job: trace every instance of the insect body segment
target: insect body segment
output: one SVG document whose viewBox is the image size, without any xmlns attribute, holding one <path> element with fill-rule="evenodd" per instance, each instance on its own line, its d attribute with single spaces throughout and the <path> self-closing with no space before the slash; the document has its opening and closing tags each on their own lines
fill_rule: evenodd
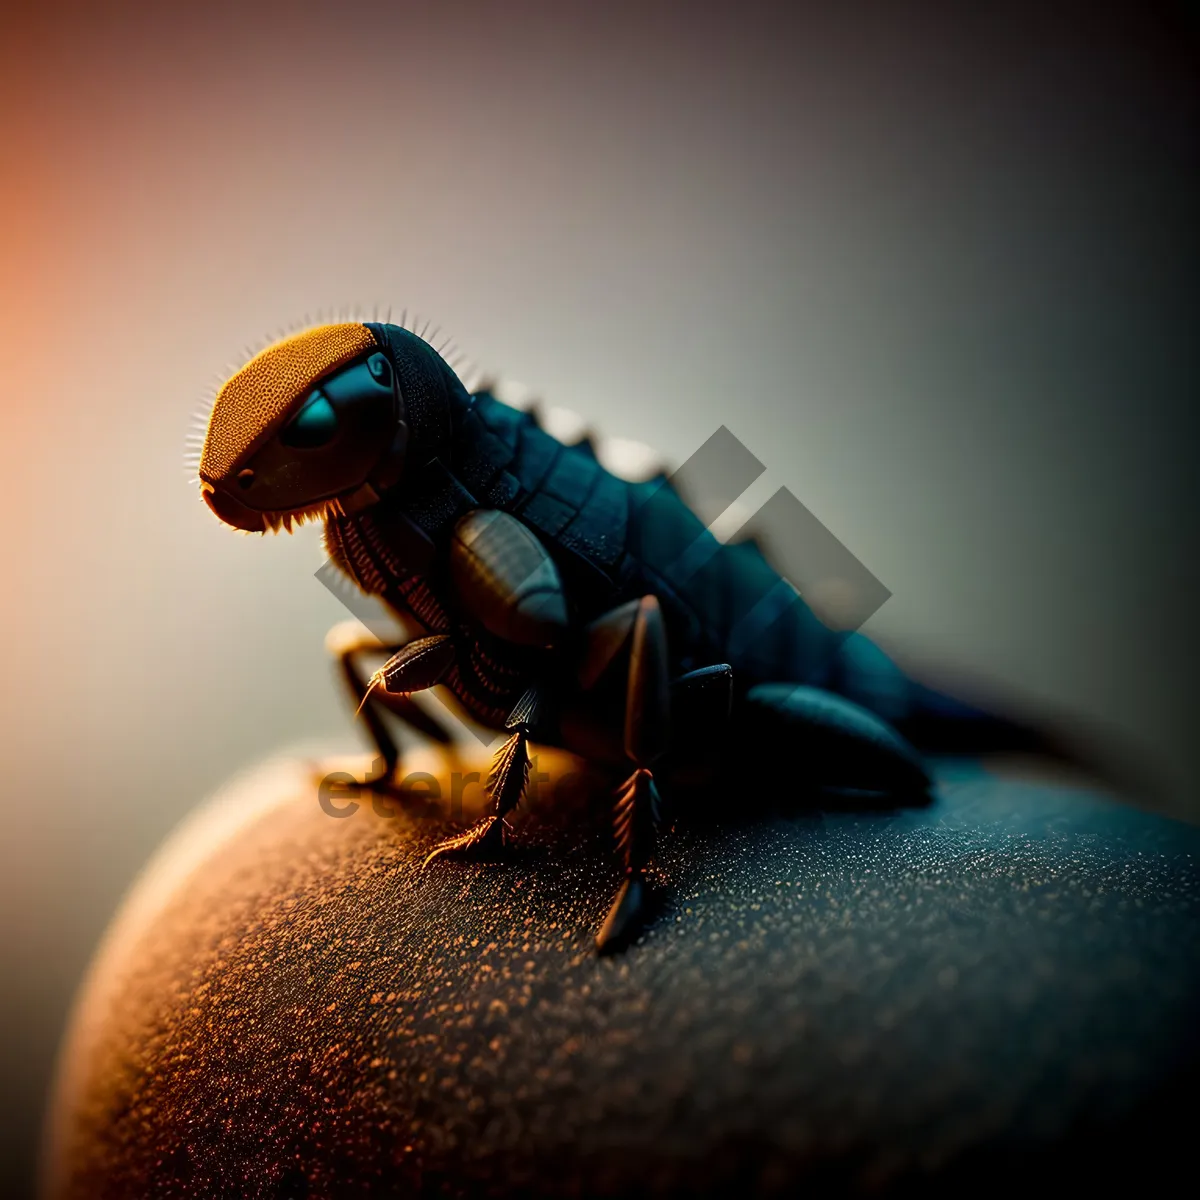
<svg viewBox="0 0 1200 1200">
<path fill-rule="evenodd" d="M 471 394 L 431 346 L 409 331 L 390 324 L 324 326 L 263 351 L 218 396 L 200 469 L 204 499 L 220 519 L 242 530 L 267 531 L 319 513 L 331 559 L 360 589 L 378 596 L 416 636 L 369 677 L 360 664 L 379 645 L 339 633 L 332 646 L 385 765 L 374 786 L 390 786 L 401 754 L 384 714 L 389 712 L 433 738 L 450 740 L 442 726 L 413 702 L 410 694 L 435 685 L 447 686 L 476 720 L 511 735 L 496 755 L 489 783 L 492 809 L 484 821 L 435 849 L 429 858 L 500 856 L 529 774 L 529 738 L 564 746 L 612 769 L 615 784 L 614 836 L 624 881 L 597 939 L 601 950 L 618 949 L 636 935 L 645 909 L 646 877 L 661 808 L 659 768 L 704 758 L 734 736 L 749 755 L 780 737 L 799 748 L 814 782 L 911 794 L 929 783 L 920 757 L 898 730 L 855 700 L 880 694 L 890 702 L 920 693 L 886 661 L 865 672 L 841 640 L 799 602 L 752 639 L 737 636 L 746 614 L 779 579 L 754 545 L 721 546 L 663 477 L 634 483 L 605 469 L 589 441 L 563 446 L 531 414 L 511 407 L 486 390 Z"/>
</svg>

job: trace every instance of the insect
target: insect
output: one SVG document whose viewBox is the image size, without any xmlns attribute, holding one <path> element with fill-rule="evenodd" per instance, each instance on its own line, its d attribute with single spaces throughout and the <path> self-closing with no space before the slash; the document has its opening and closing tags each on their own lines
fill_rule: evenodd
<svg viewBox="0 0 1200 1200">
<path fill-rule="evenodd" d="M 341 670 L 385 765 L 372 787 L 393 787 L 401 755 L 385 712 L 436 737 L 445 733 L 411 696 L 436 685 L 447 687 L 475 720 L 508 733 L 488 778 L 489 815 L 433 850 L 428 860 L 498 858 L 510 839 L 508 820 L 528 783 L 530 739 L 563 746 L 611 769 L 620 781 L 613 804 L 615 842 L 624 878 L 596 940 L 601 953 L 625 947 L 644 923 L 648 871 L 662 810 L 660 785 L 675 766 L 710 760 L 730 745 L 749 757 L 787 741 L 811 784 L 898 795 L 924 794 L 930 779 L 914 743 L 932 732 L 986 728 L 988 717 L 917 685 L 860 635 L 840 637 L 798 600 L 752 639 L 733 636 L 747 609 L 780 580 L 755 544 L 720 544 L 662 475 L 633 482 L 605 468 L 589 438 L 566 445 L 546 432 L 532 413 L 504 404 L 486 385 L 470 392 L 435 348 L 412 330 L 391 323 L 324 324 L 280 340 L 249 360 L 218 392 L 209 417 L 198 468 L 203 499 L 223 523 L 249 532 L 288 530 L 307 519 L 321 519 L 330 558 L 355 586 L 378 597 L 418 637 L 389 647 L 385 665 L 369 676 L 363 662 L 380 648 L 373 638 L 338 645 Z"/>
</svg>

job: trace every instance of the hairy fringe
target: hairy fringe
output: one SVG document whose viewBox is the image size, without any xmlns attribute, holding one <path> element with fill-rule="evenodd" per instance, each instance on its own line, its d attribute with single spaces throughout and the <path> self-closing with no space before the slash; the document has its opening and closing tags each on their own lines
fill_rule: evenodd
<svg viewBox="0 0 1200 1200">
<path fill-rule="evenodd" d="M 262 513 L 263 525 L 263 533 L 278 533 L 281 529 L 290 534 L 293 530 L 309 521 L 323 521 L 332 516 L 345 516 L 340 500 L 335 498 L 296 510 L 281 512 L 266 512 Z"/>
</svg>

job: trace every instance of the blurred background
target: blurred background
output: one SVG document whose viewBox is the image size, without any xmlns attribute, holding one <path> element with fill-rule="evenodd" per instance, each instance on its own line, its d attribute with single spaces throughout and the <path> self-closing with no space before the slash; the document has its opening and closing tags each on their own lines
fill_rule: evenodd
<svg viewBox="0 0 1200 1200">
<path fill-rule="evenodd" d="M 485 5 L 226 6 L 208 3 L 184 13 L 169 6 L 6 9 L 0 44 L 0 485 L 5 519 L 0 732 L 4 834 L 0 861 L 4 1179 L 25 1188 L 55 1045 L 88 958 L 121 895 L 164 834 L 230 774 L 295 741 L 355 737 L 321 641 L 345 610 L 312 576 L 322 560 L 316 529 L 262 541 L 219 528 L 182 470 L 187 419 L 246 344 L 323 307 L 405 305 L 439 322 L 473 358 L 582 413 L 604 433 L 647 441 L 679 463 L 722 423 L 767 464 L 748 506 L 785 485 L 894 592 L 864 630 L 930 663 L 952 665 L 1139 751 L 1158 783 L 1137 800 L 1193 822 L 1200 818 L 1200 753 L 1196 748 L 1197 52 L 1190 10 L 1165 4 L 813 6 Z"/>
</svg>

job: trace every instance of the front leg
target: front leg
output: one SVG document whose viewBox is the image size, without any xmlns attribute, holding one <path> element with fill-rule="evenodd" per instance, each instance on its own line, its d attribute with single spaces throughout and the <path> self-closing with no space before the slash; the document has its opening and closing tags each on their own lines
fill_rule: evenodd
<svg viewBox="0 0 1200 1200">
<path fill-rule="evenodd" d="M 433 685 L 418 679 L 410 667 L 405 679 L 408 686 L 401 688 L 396 664 L 417 647 L 432 640 L 420 639 L 405 646 L 384 644 L 363 629 L 358 622 L 344 622 L 332 628 L 326 639 L 327 649 L 337 657 L 341 672 L 356 708 L 356 714 L 362 715 L 383 765 L 379 773 L 365 782 L 368 787 L 385 790 L 393 785 L 400 757 L 399 747 L 383 720 L 383 711 L 390 712 L 435 741 L 448 744 L 453 737 L 444 727 L 415 703 L 407 693 Z M 447 639 L 442 639 L 446 644 L 439 653 L 444 663 L 439 671 L 431 671 L 437 664 L 424 654 L 424 675 L 439 678 L 448 666 L 452 655 Z M 365 657 L 381 653 L 393 655 L 383 667 L 367 678 L 361 662 Z"/>
<path fill-rule="evenodd" d="M 334 626 L 326 637 L 326 649 L 337 658 L 340 671 L 358 715 L 362 715 L 383 766 L 379 774 L 366 781 L 367 786 L 383 789 L 390 787 L 395 777 L 400 757 L 399 747 L 383 719 L 383 711 L 389 712 L 434 741 L 448 745 L 454 738 L 436 719 L 422 709 L 405 693 L 391 694 L 384 688 L 379 688 L 378 672 L 367 678 L 363 669 L 363 658 L 380 654 L 394 655 L 403 649 L 402 644 L 385 644 L 368 632 L 356 621 L 346 621 Z"/>
</svg>

